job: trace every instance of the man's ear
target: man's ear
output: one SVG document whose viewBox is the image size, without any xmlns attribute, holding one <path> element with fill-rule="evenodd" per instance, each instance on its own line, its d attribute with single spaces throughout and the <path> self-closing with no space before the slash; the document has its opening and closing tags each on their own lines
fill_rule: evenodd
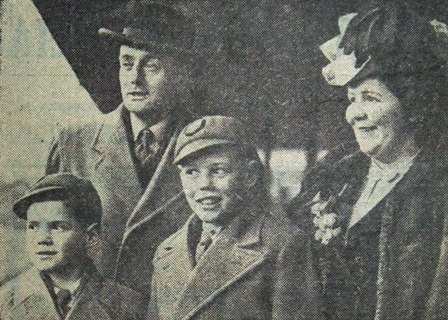
<svg viewBox="0 0 448 320">
<path fill-rule="evenodd" d="M 250 160 L 247 164 L 245 172 L 243 173 L 244 175 L 245 187 L 250 188 L 254 187 L 257 182 L 260 173 L 259 170 L 260 170 L 258 162 L 254 160 Z"/>
<path fill-rule="evenodd" d="M 97 246 L 97 245 L 99 241 L 99 224 L 97 223 L 93 223 L 88 227 L 86 232 L 87 234 L 87 247 L 89 248 Z"/>
</svg>

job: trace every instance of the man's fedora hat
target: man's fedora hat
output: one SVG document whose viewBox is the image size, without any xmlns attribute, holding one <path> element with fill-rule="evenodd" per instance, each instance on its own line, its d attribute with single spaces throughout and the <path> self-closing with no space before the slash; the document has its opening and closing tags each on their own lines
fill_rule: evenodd
<svg viewBox="0 0 448 320">
<path fill-rule="evenodd" d="M 143 3 L 137 0 L 132 0 L 125 7 L 113 13 L 113 17 L 120 21 L 123 29 L 119 31 L 103 28 L 98 29 L 99 35 L 123 45 L 145 49 L 171 53 L 191 54 L 195 35 L 195 27 L 191 20 L 179 12 L 168 6 L 160 3 Z"/>
</svg>

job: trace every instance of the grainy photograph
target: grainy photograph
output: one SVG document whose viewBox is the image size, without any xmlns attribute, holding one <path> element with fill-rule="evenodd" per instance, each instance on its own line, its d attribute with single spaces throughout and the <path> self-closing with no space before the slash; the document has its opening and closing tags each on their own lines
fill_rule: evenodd
<svg viewBox="0 0 448 320">
<path fill-rule="evenodd" d="M 0 320 L 87 320 L 144 319 L 149 320 L 238 319 L 366 320 L 448 320 L 448 2 L 440 0 L 311 0 L 4 0 L 0 2 Z"/>
</svg>

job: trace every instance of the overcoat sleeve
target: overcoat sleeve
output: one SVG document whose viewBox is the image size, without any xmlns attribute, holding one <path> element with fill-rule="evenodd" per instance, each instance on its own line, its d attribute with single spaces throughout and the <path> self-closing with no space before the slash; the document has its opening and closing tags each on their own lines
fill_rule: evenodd
<svg viewBox="0 0 448 320">
<path fill-rule="evenodd" d="M 151 292 L 149 304 L 147 313 L 146 318 L 148 320 L 155 320 L 159 319 L 158 313 L 159 314 L 157 298 L 157 290 L 154 277 L 153 276 L 151 283 Z"/>
<path fill-rule="evenodd" d="M 281 252 L 279 257 L 274 288 L 273 301 L 273 319 L 316 320 L 323 319 L 320 306 L 319 290 L 319 284 L 316 272 L 314 266 L 311 251 L 311 243 L 304 234 L 300 232 L 289 240 Z"/>
</svg>

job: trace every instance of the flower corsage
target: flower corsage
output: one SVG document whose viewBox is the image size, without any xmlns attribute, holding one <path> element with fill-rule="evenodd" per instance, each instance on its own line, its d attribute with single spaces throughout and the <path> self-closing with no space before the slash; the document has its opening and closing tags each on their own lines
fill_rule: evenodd
<svg viewBox="0 0 448 320">
<path fill-rule="evenodd" d="M 321 196 L 321 192 L 317 193 L 311 204 L 311 212 L 314 216 L 313 220 L 313 224 L 317 227 L 317 229 L 314 235 L 315 239 L 325 245 L 327 245 L 332 238 L 338 236 L 341 232 L 341 227 L 338 220 L 338 216 L 333 210 L 338 199 L 343 193 L 347 187 L 347 183 L 338 194 L 337 196 L 331 196 L 324 200 Z"/>
</svg>

